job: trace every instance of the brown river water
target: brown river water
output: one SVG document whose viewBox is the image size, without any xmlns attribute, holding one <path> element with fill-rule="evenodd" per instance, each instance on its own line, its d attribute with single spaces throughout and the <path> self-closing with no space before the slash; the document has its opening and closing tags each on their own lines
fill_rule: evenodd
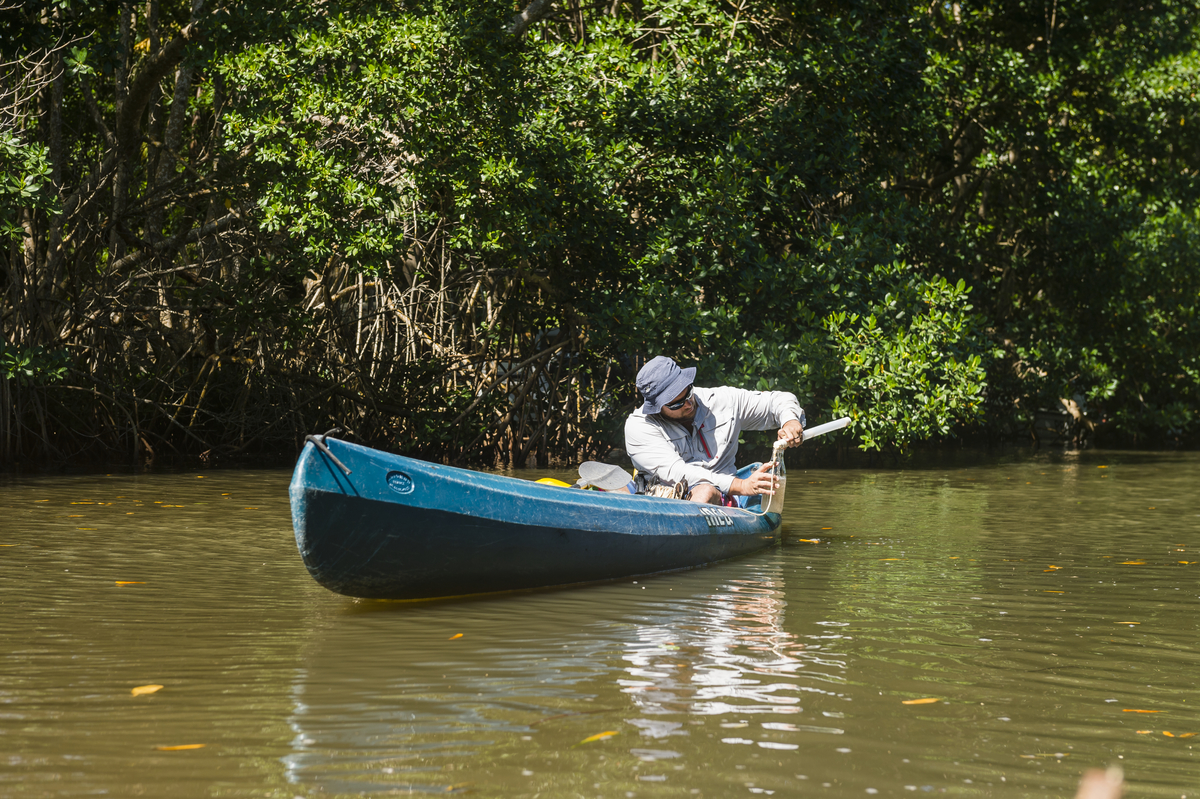
<svg viewBox="0 0 1200 799">
<path fill-rule="evenodd" d="M 880 796 L 1071 797 L 1084 769 L 1122 766 L 1129 797 L 1200 797 L 1200 454 L 1089 452 L 997 456 L 916 468 L 868 470 L 790 469 L 782 545 L 704 569 L 585 587 L 424 603 L 361 602 L 329 593 L 311 580 L 294 548 L 284 470 L 8 478 L 0 487 L 0 797 L 325 797 L 463 793 L 492 797 Z"/>
</svg>

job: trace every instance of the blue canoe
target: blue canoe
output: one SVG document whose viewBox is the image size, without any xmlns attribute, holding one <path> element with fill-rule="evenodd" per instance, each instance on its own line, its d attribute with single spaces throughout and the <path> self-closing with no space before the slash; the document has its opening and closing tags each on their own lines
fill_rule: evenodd
<svg viewBox="0 0 1200 799">
<path fill-rule="evenodd" d="M 780 516 L 774 512 L 758 515 L 757 497 L 748 510 L 724 508 L 678 500 L 573 489 L 435 464 L 391 454 L 323 436 L 309 436 L 289 485 L 296 544 L 307 568 L 319 585 L 351 597 L 387 599 L 433 598 L 587 583 L 695 567 L 761 549 L 779 541 Z"/>
</svg>

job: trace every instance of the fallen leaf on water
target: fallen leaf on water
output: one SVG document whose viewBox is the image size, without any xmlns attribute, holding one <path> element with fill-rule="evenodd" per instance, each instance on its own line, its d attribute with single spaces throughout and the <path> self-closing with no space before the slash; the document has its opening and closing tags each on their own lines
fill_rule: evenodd
<svg viewBox="0 0 1200 799">
<path fill-rule="evenodd" d="M 68 515 L 67 518 L 84 518 L 84 515 L 80 514 L 75 514 L 71 515 Z"/>
<path fill-rule="evenodd" d="M 1052 593 L 1061 594 L 1065 593 L 1065 591 L 1059 590 L 1045 590 L 1042 592 L 1047 593 Z"/>
<path fill-rule="evenodd" d="M 447 640 L 454 640 L 463 637 L 463 633 L 459 633 L 457 634 L 453 635 Z"/>
<path fill-rule="evenodd" d="M 823 530 L 830 530 L 833 528 L 829 527 L 824 527 L 819 529 Z"/>
<path fill-rule="evenodd" d="M 812 543 L 820 543 L 819 539 L 799 539 L 799 541 L 803 542 Z"/>
<path fill-rule="evenodd" d="M 130 585 L 139 584 L 145 584 L 145 581 L 121 581 L 119 580 L 114 582 L 118 586 Z"/>
<path fill-rule="evenodd" d="M 244 507 L 245 510 L 255 510 L 260 509 L 257 507 Z"/>
<path fill-rule="evenodd" d="M 1132 560 L 1130 561 L 1121 562 L 1121 565 L 1145 565 L 1145 560 Z"/>
<path fill-rule="evenodd" d="M 158 684 L 150 684 L 134 687 L 131 691 L 132 696 L 140 696 L 154 693 L 162 689 L 165 686 Z"/>
<path fill-rule="evenodd" d="M 1148 714 L 1162 713 L 1167 711 L 1157 710 L 1133 709 L 1123 709 L 1123 712 L 1130 712 Z"/>
<path fill-rule="evenodd" d="M 881 559 L 878 560 L 882 561 L 898 561 L 902 559 L 900 558 L 885 558 Z"/>
<path fill-rule="evenodd" d="M 919 699 L 903 700 L 901 704 L 910 705 L 920 705 L 940 702 L 941 698 L 921 698 Z"/>
<path fill-rule="evenodd" d="M 1152 730 L 1138 730 L 1137 729 L 1136 734 L 1148 734 L 1152 733 Z"/>
<path fill-rule="evenodd" d="M 1195 736 L 1198 734 L 1195 732 L 1191 732 L 1189 733 L 1184 733 L 1177 736 L 1177 737 L 1182 738 L 1190 738 Z"/>
<path fill-rule="evenodd" d="M 1196 562 L 1183 561 L 1179 561 L 1180 564 L 1187 565 L 1192 565 L 1196 563 Z"/>
<path fill-rule="evenodd" d="M 579 742 L 582 744 L 586 744 L 587 743 L 605 739 L 619 734 L 619 731 L 604 731 L 588 737 Z"/>
<path fill-rule="evenodd" d="M 1125 621 L 1121 622 L 1115 622 L 1115 624 L 1132 625 L 1139 625 L 1142 623 L 1138 622 L 1128 621 Z"/>
<path fill-rule="evenodd" d="M 177 751 L 198 749 L 207 746 L 204 744 L 188 744 L 184 745 L 164 746 L 154 747 L 160 751 Z"/>
<path fill-rule="evenodd" d="M 1163 731 L 1163 735 L 1167 737 L 1175 737 L 1175 735 L 1171 732 L 1167 731 Z"/>
<path fill-rule="evenodd" d="M 1049 571 L 1058 570 L 1062 569 L 1062 567 L 1054 565 L 1050 565 L 1043 571 Z"/>
</svg>

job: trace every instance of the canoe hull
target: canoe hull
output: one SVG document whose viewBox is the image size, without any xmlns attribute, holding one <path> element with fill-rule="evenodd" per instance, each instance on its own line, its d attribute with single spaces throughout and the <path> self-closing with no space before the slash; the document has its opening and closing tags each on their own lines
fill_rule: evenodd
<svg viewBox="0 0 1200 799">
<path fill-rule="evenodd" d="M 307 444 L 294 473 L 290 492 L 297 545 L 306 567 L 317 582 L 334 592 L 354 597 L 388 599 L 430 598 L 587 583 L 694 567 L 761 549 L 778 541 L 779 515 L 699 506 L 683 501 L 574 490 L 422 462 L 328 439 L 329 451 L 352 472 L 347 475 L 311 443 Z"/>
</svg>

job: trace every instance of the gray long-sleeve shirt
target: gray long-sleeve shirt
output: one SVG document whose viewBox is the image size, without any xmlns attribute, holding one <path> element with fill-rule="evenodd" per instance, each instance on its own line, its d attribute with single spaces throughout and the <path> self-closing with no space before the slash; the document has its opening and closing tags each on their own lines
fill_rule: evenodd
<svg viewBox="0 0 1200 799">
<path fill-rule="evenodd" d="M 792 419 L 805 425 L 805 415 L 795 395 L 785 392 L 760 392 L 728 387 L 707 388 L 695 387 L 696 413 L 691 425 L 670 420 L 660 414 L 647 415 L 637 410 L 628 417 L 625 427 L 626 450 L 639 473 L 656 474 L 663 482 L 674 483 L 685 477 L 691 486 L 706 481 L 728 494 L 734 478 L 739 434 L 744 430 L 763 430 L 781 426 Z"/>
</svg>

